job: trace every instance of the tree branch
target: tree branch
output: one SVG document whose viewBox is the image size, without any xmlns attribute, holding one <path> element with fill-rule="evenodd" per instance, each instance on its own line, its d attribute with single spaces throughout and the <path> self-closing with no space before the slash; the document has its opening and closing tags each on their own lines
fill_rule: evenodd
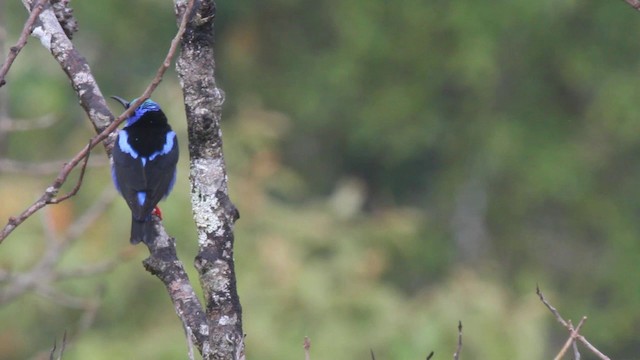
<svg viewBox="0 0 640 360">
<path fill-rule="evenodd" d="M 564 345 L 554 359 L 555 360 L 561 360 L 570 347 L 573 345 L 574 355 L 574 359 L 579 359 L 579 353 L 577 349 L 575 340 L 577 336 L 579 331 L 587 318 L 583 317 L 576 328 L 574 329 L 572 324 L 570 320 L 568 322 L 570 329 L 570 335 Z"/>
<path fill-rule="evenodd" d="M 86 60 L 79 52 L 67 36 L 51 6 L 47 5 L 39 15 L 32 33 L 40 42 L 54 57 L 68 77 L 83 109 L 90 119 L 97 133 L 102 131 L 112 122 L 113 117 Z M 33 0 L 21 0 L 27 9 L 32 8 Z M 105 145 L 109 151 L 111 142 L 116 138 L 114 134 Z"/>
<path fill-rule="evenodd" d="M 0 245 L 13 230 L 36 212 L 44 207 L 48 204 L 55 202 L 57 203 L 68 198 L 68 196 L 66 196 L 57 201 L 55 199 L 60 189 L 65 182 L 72 170 L 84 159 L 86 164 L 86 159 L 90 151 L 97 143 L 92 140 L 78 154 L 62 167 L 58 176 L 54 181 L 36 201 L 19 215 L 16 217 L 10 217 L 7 224 L 5 226 L 0 232 Z M 75 194 L 72 190 L 71 196 Z M 99 138 L 97 135 L 94 139 Z M 79 185 L 77 187 L 79 190 Z"/>
<path fill-rule="evenodd" d="M 57 204 L 68 199 L 69 198 L 76 195 L 80 188 L 82 184 L 90 155 L 90 150 L 88 150 L 85 155 L 82 167 L 81 166 L 80 172 L 77 183 L 71 191 L 67 194 L 61 197 L 56 197 L 50 200 L 45 204 Z M 87 149 L 92 149 L 92 144 L 90 139 Z"/>
<path fill-rule="evenodd" d="M 586 319 L 584 316 L 578 327 L 579 328 L 574 329 L 571 323 L 564 320 L 556 308 L 551 305 L 546 299 L 541 291 L 537 285 L 536 289 L 536 293 L 541 301 L 552 313 L 556 318 L 556 320 L 564 326 L 570 333 L 570 340 L 577 339 L 582 343 L 594 354 L 600 359 L 605 360 L 610 360 L 610 358 L 602 353 L 589 342 L 587 341 L 585 337 L 579 334 L 578 331 Z"/>
<path fill-rule="evenodd" d="M 311 343 L 309 337 L 305 336 L 303 344 L 304 352 L 305 356 L 305 360 L 310 360 L 310 351 Z M 373 351 L 371 351 L 372 353 L 372 359 L 373 357 Z"/>
<path fill-rule="evenodd" d="M 43 10 L 45 3 L 49 0 L 38 0 L 38 1 L 33 8 L 29 17 L 25 23 L 18 41 L 15 46 L 11 47 L 9 54 L 7 58 L 0 69 L 0 87 L 6 84 L 5 77 L 20 51 L 26 45 L 28 36 L 33 31 L 36 20 L 39 15 Z"/>
<path fill-rule="evenodd" d="M 195 264 L 204 293 L 208 323 L 210 328 L 211 349 L 209 353 L 203 353 L 204 359 L 244 359 L 244 342 L 242 328 L 242 312 L 237 292 L 233 254 L 233 225 L 240 215 L 228 197 L 227 176 L 222 147 L 222 139 L 220 125 L 221 109 L 224 99 L 224 92 L 216 86 L 213 44 L 213 22 L 215 15 L 215 4 L 213 0 L 201 0 L 182 38 L 182 50 L 177 60 L 176 67 L 183 93 L 188 126 L 190 165 L 191 199 L 198 235 L 199 249 Z M 186 6 L 185 0 L 175 0 L 177 14 L 183 13 Z"/>
<path fill-rule="evenodd" d="M 453 356 L 453 359 L 455 360 L 459 360 L 460 355 L 462 348 L 462 329 L 463 329 L 461 320 L 460 322 L 459 320 L 458 329 L 458 341 L 456 351 Z"/>
<path fill-rule="evenodd" d="M 59 172 L 62 165 L 67 160 L 62 160 L 48 161 L 40 163 L 32 163 L 0 158 L 0 173 L 6 174 L 8 173 L 35 176 L 51 175 Z M 87 167 L 99 167 L 108 165 L 108 159 L 104 158 L 97 158 L 93 157 L 88 163 Z"/>
<path fill-rule="evenodd" d="M 46 247 L 43 254 L 38 261 L 27 271 L 19 273 L 0 273 L 0 283 L 6 283 L 0 290 L 0 304 L 8 302 L 30 290 L 48 286 L 56 281 L 84 276 L 108 271 L 115 266 L 116 261 L 112 260 L 82 268 L 61 270 L 57 269 L 65 250 L 85 232 L 91 225 L 95 223 L 113 201 L 115 197 L 115 190 L 109 186 L 96 200 L 91 207 L 85 210 L 82 216 L 75 220 L 61 237 L 54 236 L 54 231 L 46 231 L 47 237 Z M 45 227 L 50 224 L 48 213 L 44 211 L 43 222 Z"/>
<path fill-rule="evenodd" d="M 23 120 L 11 119 L 4 116 L 0 114 L 0 132 L 28 131 L 35 129 L 47 128 L 54 124 L 58 121 L 58 118 L 51 116 L 46 115 L 34 120 Z"/>
<path fill-rule="evenodd" d="M 143 261 L 146 270 L 160 279 L 164 284 L 174 305 L 177 314 L 183 323 L 192 343 L 200 350 L 209 348 L 209 328 L 200 302 L 188 278 L 181 261 L 177 257 L 175 246 L 175 240 L 168 235 L 160 224 L 158 218 L 154 216 L 154 220 L 158 236 L 154 241 L 147 244 L 151 255 Z"/>
</svg>

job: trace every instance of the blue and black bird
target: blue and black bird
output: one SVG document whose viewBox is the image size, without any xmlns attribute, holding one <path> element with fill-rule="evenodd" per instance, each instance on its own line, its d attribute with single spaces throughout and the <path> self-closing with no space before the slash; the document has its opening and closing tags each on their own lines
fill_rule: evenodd
<svg viewBox="0 0 640 360">
<path fill-rule="evenodd" d="M 123 196 L 132 212 L 131 243 L 136 244 L 140 242 L 148 243 L 156 237 L 151 216 L 158 202 L 169 194 L 175 182 L 176 176 L 176 166 L 179 156 L 178 143 L 176 135 L 169 125 L 165 115 L 157 103 L 149 99 L 142 103 L 126 121 L 126 126 L 119 131 L 113 150 L 112 178 L 117 189 Z M 134 100 L 130 103 L 120 97 L 111 96 L 127 109 Z"/>
</svg>

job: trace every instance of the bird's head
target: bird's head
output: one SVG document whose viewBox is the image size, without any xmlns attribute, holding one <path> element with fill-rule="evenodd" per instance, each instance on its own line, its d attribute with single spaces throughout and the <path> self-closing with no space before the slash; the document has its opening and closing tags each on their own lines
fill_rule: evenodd
<svg viewBox="0 0 640 360">
<path fill-rule="evenodd" d="M 134 112 L 127 120 L 127 126 L 131 125 L 138 121 L 142 116 L 149 112 L 162 112 L 161 109 L 157 103 L 150 99 L 147 99 L 138 106 Z M 136 98 L 129 102 L 121 97 L 117 96 L 112 96 L 110 97 L 119 102 L 125 109 L 129 108 L 131 104 L 136 102 L 137 98 Z"/>
</svg>

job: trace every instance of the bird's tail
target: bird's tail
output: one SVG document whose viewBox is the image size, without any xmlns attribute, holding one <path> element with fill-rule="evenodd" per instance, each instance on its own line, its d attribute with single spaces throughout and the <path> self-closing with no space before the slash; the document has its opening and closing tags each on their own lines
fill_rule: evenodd
<svg viewBox="0 0 640 360">
<path fill-rule="evenodd" d="M 154 239 L 156 235 L 154 226 L 153 222 L 150 218 L 142 221 L 132 218 L 131 233 L 130 241 L 133 245 L 137 244 L 141 242 L 147 244 Z"/>
</svg>

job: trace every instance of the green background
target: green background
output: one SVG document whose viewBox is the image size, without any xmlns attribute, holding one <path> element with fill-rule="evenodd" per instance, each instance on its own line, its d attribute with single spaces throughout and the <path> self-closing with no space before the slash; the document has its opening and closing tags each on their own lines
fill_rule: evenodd
<svg viewBox="0 0 640 360">
<path fill-rule="evenodd" d="M 304 335 L 311 337 L 313 359 L 368 359 L 373 348 L 377 359 L 420 359 L 435 350 L 435 359 L 447 359 L 455 351 L 458 319 L 464 323 L 463 359 L 543 359 L 557 354 L 568 335 L 536 297 L 536 284 L 567 319 L 589 318 L 581 332 L 599 349 L 614 359 L 635 359 L 640 355 L 640 122 L 637 115 L 640 101 L 640 14 L 622 1 L 527 0 L 457 1 L 396 0 L 239 1 L 219 0 L 216 21 L 217 79 L 226 96 L 223 117 L 224 144 L 232 199 L 242 214 L 236 226 L 236 264 L 248 359 L 302 359 Z M 58 296 L 41 291 L 29 292 L 0 306 L 0 358 L 27 359 L 46 353 L 66 329 L 71 339 L 64 359 L 186 359 L 184 333 L 161 283 L 141 268 L 147 249 L 128 245 L 129 215 L 125 202 L 116 197 L 103 215 L 75 240 L 56 269 L 72 271 L 116 258 L 117 265 L 107 272 L 52 282 L 42 279 Z M 104 94 L 138 97 L 154 75 L 176 30 L 172 1 L 72 1 L 80 29 L 73 41 L 89 62 Z M 9 116 L 28 121 L 51 115 L 57 122 L 47 129 L 10 133 L 0 144 L 0 157 L 35 163 L 70 158 L 92 137 L 92 129 L 59 66 L 33 37 L 7 76 L 8 85 L 0 89 Z M 4 273 L 27 271 L 104 192 L 113 199 L 108 164 L 99 148 L 78 196 L 32 217 L 0 246 L 0 268 Z M 180 139 L 182 152 L 176 189 L 162 206 L 167 230 L 177 238 L 179 254 L 195 280 L 191 264 L 198 246 L 190 210 L 186 126 L 179 83 L 172 68 L 152 97 L 162 105 Z M 5 220 L 28 206 L 55 177 L 56 172 L 37 176 L 0 171 L 0 217 Z M 27 15 L 19 1 L 2 1 L 1 24 L 7 32 L 4 50 L 15 43 Z M 109 103 L 116 114 L 122 111 L 116 102 Z"/>
</svg>

